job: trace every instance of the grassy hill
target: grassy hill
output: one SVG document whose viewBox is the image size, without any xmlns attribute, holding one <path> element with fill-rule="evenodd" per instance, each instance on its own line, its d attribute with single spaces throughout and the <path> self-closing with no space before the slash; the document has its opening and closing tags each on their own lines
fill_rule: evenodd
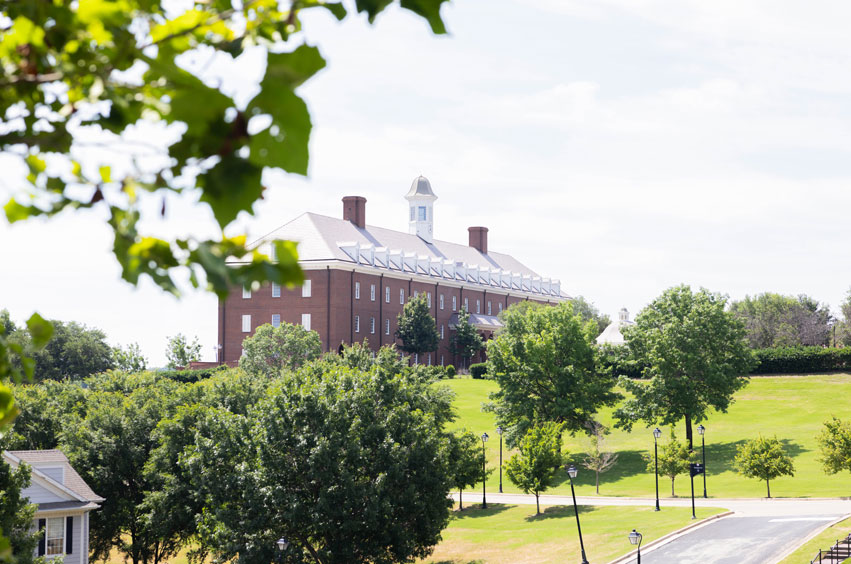
<svg viewBox="0 0 851 564">
<path fill-rule="evenodd" d="M 776 436 L 784 442 L 795 463 L 795 476 L 772 481 L 771 490 L 774 497 L 828 497 L 851 496 L 851 477 L 848 473 L 826 476 L 817 460 L 819 454 L 815 437 L 821 431 L 823 423 L 833 415 L 851 419 L 851 374 L 801 376 L 754 377 L 746 388 L 738 393 L 728 413 L 713 413 L 702 423 L 706 426 L 707 489 L 710 497 L 765 497 L 765 484 L 736 474 L 732 466 L 737 445 L 760 434 Z M 601 495 L 647 497 L 654 497 L 654 475 L 646 471 L 642 454 L 653 451 L 653 438 L 650 429 L 639 423 L 630 434 L 614 429 L 607 439 L 608 449 L 621 453 L 617 465 L 601 477 Z M 455 401 L 459 416 L 455 424 L 479 434 L 486 432 L 492 437 L 487 444 L 488 468 L 498 468 L 499 446 L 493 415 L 481 411 L 482 403 L 488 401 L 488 394 L 496 390 L 496 383 L 484 380 L 458 379 L 444 382 L 458 394 Z M 578 465 L 587 446 L 585 437 L 565 436 L 565 446 L 571 460 L 581 470 L 576 482 L 578 495 L 594 495 L 594 474 Z M 690 496 L 688 475 L 676 478 L 676 494 L 681 497 Z M 558 486 L 550 493 L 570 493 L 566 474 L 562 471 Z M 660 497 L 670 497 L 670 480 L 660 476 Z M 496 470 L 488 479 L 488 491 L 498 491 L 499 475 Z M 611 410 L 605 410 L 599 418 L 604 424 L 611 425 Z M 504 476 L 504 492 L 518 491 Z M 702 482 L 699 477 L 695 479 L 695 495 L 702 494 Z M 685 437 L 684 424 L 675 427 L 679 439 Z M 664 427 L 661 441 L 666 441 L 670 430 Z M 700 448 L 699 438 L 696 434 L 695 448 Z M 505 450 L 504 461 L 511 455 Z"/>
</svg>

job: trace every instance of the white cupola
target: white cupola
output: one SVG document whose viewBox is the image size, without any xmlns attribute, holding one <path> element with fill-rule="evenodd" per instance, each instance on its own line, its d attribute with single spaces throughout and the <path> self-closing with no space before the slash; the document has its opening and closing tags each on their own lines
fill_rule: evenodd
<svg viewBox="0 0 851 564">
<path fill-rule="evenodd" d="M 425 177 L 419 175 L 413 182 L 409 191 L 405 197 L 409 202 L 409 233 L 417 235 L 427 243 L 432 243 L 433 239 L 433 204 L 437 197 L 433 192 L 431 188 L 430 183 Z"/>
</svg>

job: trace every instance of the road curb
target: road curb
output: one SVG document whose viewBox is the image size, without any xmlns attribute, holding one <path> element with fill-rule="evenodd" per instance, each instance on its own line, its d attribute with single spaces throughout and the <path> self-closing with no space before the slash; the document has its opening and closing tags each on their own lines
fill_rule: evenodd
<svg viewBox="0 0 851 564">
<path fill-rule="evenodd" d="M 809 535 L 799 543 L 787 550 L 769 564 L 777 564 L 811 540 L 832 526 L 838 524 L 838 523 L 851 517 L 851 513 L 844 515 L 820 528 Z"/>
<path fill-rule="evenodd" d="M 645 545 L 645 551 L 657 548 L 673 540 L 677 537 L 691 530 L 706 524 L 712 521 L 727 517 L 733 515 L 734 511 L 727 511 L 701 520 L 695 523 L 692 523 L 682 528 L 667 534 Z M 608 563 L 609 564 L 625 564 L 636 557 L 638 550 L 634 550 Z"/>
</svg>

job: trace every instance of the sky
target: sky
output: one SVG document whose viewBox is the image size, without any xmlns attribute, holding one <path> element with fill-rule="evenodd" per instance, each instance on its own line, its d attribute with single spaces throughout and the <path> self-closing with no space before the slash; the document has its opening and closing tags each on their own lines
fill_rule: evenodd
<svg viewBox="0 0 851 564">
<path fill-rule="evenodd" d="M 298 91 L 308 102 L 314 125 L 308 178 L 267 170 L 265 198 L 226 231 L 256 238 L 307 211 L 341 217 L 343 195 L 367 197 L 367 224 L 407 230 L 406 191 L 419 173 L 429 178 L 435 193 L 435 238 L 466 244 L 469 225 L 489 227 L 489 249 L 510 254 L 543 276 L 559 279 L 565 293 L 583 296 L 612 317 L 624 306 L 634 315 L 668 287 L 683 283 L 728 295 L 733 300 L 767 291 L 810 295 L 837 311 L 851 284 L 848 213 L 851 209 L 851 4 L 841 2 L 601 0 L 455 0 L 442 11 L 450 35 L 434 37 L 423 20 L 393 7 L 371 26 L 360 16 L 340 23 L 321 12 L 304 16 L 304 40 L 320 48 L 329 66 Z M 145 281 L 135 288 L 121 280 L 102 212 L 92 211 L 10 225 L 0 218 L 0 302 L 19 323 L 35 311 L 50 319 L 73 320 L 104 330 L 111 344 L 139 343 L 152 366 L 164 365 L 167 337 L 179 333 L 200 339 L 204 360 L 214 360 L 218 303 L 213 295 L 188 288 L 179 301 Z M 217 226 L 192 191 L 183 197 L 168 197 L 167 217 L 148 220 L 143 227 L 162 235 L 215 236 Z M 207 70 L 240 99 L 250 99 L 263 72 L 262 53 L 250 51 L 237 61 L 218 60 Z M 4 201 L 20 187 L 24 172 L 14 160 L 0 156 L 0 198 Z"/>
</svg>

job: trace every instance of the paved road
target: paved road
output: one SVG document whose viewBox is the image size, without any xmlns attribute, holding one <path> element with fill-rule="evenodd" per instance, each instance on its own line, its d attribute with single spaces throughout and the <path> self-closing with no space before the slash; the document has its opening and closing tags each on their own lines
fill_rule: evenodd
<svg viewBox="0 0 851 564">
<path fill-rule="evenodd" d="M 647 564 L 774 564 L 783 553 L 803 543 L 807 536 L 843 516 L 851 515 L 851 500 L 832 499 L 696 499 L 696 506 L 725 508 L 735 512 L 732 516 L 712 521 L 685 532 L 665 543 L 642 551 L 642 563 Z M 578 505 L 637 506 L 653 506 L 655 499 L 590 497 L 577 497 Z M 512 494 L 487 494 L 488 503 L 535 504 L 534 495 Z M 573 503 L 571 496 L 553 495 L 541 495 L 541 505 L 569 505 Z M 662 500 L 662 507 L 691 507 L 691 498 Z M 470 496 L 464 498 L 470 503 L 481 503 L 481 494 Z"/>
</svg>

